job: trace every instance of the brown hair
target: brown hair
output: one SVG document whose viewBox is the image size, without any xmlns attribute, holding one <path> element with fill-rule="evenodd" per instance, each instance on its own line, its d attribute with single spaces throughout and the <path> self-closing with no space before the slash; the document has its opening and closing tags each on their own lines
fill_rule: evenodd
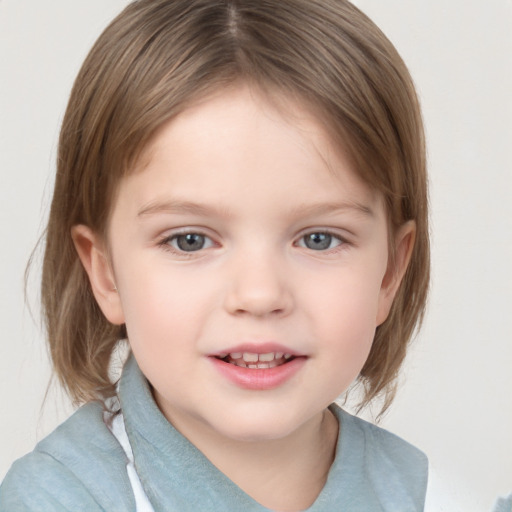
<svg viewBox="0 0 512 512">
<path fill-rule="evenodd" d="M 109 361 L 118 340 L 125 336 L 124 327 L 109 324 L 99 309 L 69 234 L 73 225 L 84 224 L 104 235 L 118 182 L 131 169 L 158 129 L 198 97 L 238 80 L 249 81 L 259 88 L 289 93 L 312 106 L 328 127 L 334 141 L 341 141 L 353 160 L 356 169 L 365 182 L 382 193 L 386 201 L 392 233 L 407 220 L 415 219 L 417 230 L 412 257 L 387 321 L 378 327 L 371 352 L 359 378 L 365 389 L 364 404 L 383 394 L 385 408 L 393 399 L 396 377 L 412 335 L 423 316 L 429 280 L 429 252 L 425 150 L 421 115 L 412 80 L 398 53 L 381 31 L 362 13 L 346 0 L 139 0 L 130 4 L 103 32 L 83 64 L 73 88 L 61 130 L 55 188 L 47 230 L 42 282 L 42 300 L 52 360 L 58 377 L 76 403 L 111 395 L 115 392 L 109 377 Z"/>
</svg>

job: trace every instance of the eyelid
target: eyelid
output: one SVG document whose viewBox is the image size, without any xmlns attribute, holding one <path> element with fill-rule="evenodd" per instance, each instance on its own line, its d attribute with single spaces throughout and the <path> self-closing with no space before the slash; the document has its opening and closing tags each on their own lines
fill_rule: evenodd
<svg viewBox="0 0 512 512">
<path fill-rule="evenodd" d="M 219 245 L 215 240 L 215 237 L 208 233 L 206 229 L 192 226 L 177 228 L 168 231 L 163 235 L 157 239 L 157 245 L 163 249 L 181 257 L 191 257 L 196 256 L 206 250 Z M 206 247 L 204 247 L 195 251 L 185 251 L 171 245 L 171 241 L 181 236 L 185 236 L 191 234 L 199 235 L 210 241 L 210 244 Z"/>
<path fill-rule="evenodd" d="M 211 230 L 201 227 L 187 226 L 185 227 L 175 228 L 167 231 L 157 239 L 157 245 L 170 252 L 182 257 L 191 257 L 198 256 L 207 250 L 221 245 L 216 240 L 217 236 L 211 234 Z M 350 236 L 340 233 L 340 229 L 319 227 L 317 228 L 308 228 L 301 231 L 295 238 L 293 245 L 305 249 L 312 252 L 325 253 L 330 253 L 335 252 L 346 246 L 351 245 Z M 210 242 L 207 247 L 204 247 L 195 251 L 185 251 L 171 245 L 170 241 L 178 237 L 188 234 L 196 234 L 202 236 Z M 340 242 L 334 247 L 321 250 L 315 250 L 307 247 L 301 242 L 307 236 L 313 234 L 327 234 Z"/>
<path fill-rule="evenodd" d="M 330 228 L 309 228 L 304 230 L 297 236 L 295 240 L 294 245 L 314 252 L 323 253 L 327 253 L 334 252 L 341 249 L 343 247 L 350 244 L 350 242 L 347 236 L 345 236 L 338 231 L 334 229 Z M 311 249 L 302 244 L 299 245 L 300 242 L 304 240 L 305 237 L 314 234 L 323 234 L 328 235 L 338 240 L 339 242 L 336 246 L 328 249 L 315 251 L 314 249 Z"/>
</svg>

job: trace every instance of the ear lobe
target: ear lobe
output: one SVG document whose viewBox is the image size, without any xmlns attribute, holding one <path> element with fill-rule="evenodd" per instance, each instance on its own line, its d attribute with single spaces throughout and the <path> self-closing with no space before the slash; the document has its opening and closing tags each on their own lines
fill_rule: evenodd
<svg viewBox="0 0 512 512">
<path fill-rule="evenodd" d="M 395 238 L 395 256 L 394 261 L 390 261 L 385 275 L 382 282 L 380 293 L 376 326 L 381 325 L 388 317 L 392 304 L 406 271 L 413 251 L 416 233 L 416 226 L 415 222 L 411 220 L 402 225 L 397 232 Z"/>
<path fill-rule="evenodd" d="M 88 275 L 92 291 L 99 306 L 108 321 L 119 326 L 125 322 L 120 299 L 115 283 L 114 275 L 106 255 L 106 251 L 102 239 L 88 227 L 84 225 L 77 225 L 72 227 L 71 234 L 74 244 L 82 264 L 85 270 Z"/>
</svg>

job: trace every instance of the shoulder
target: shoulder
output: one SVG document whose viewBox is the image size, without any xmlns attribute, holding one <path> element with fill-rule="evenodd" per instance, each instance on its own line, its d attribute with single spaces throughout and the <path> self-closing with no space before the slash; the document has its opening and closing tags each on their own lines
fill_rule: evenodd
<svg viewBox="0 0 512 512">
<path fill-rule="evenodd" d="M 0 488 L 0 511 L 60 511 L 68 510 L 93 512 L 98 510 L 126 511 L 135 509 L 132 493 L 125 467 L 126 461 L 124 451 L 103 421 L 103 408 L 101 403 L 91 403 L 82 407 L 52 433 L 38 444 L 33 452 L 15 462 L 6 476 Z"/>
<path fill-rule="evenodd" d="M 346 444 L 345 448 L 356 450 L 364 465 L 366 477 L 374 490 L 383 502 L 398 500 L 402 503 L 411 503 L 409 510 L 423 510 L 428 479 L 428 460 L 423 452 L 398 436 L 384 429 L 357 417 L 353 416 L 338 408 L 337 414 L 343 431 L 345 427 Z"/>
<path fill-rule="evenodd" d="M 357 431 L 364 440 L 366 449 L 369 450 L 378 457 L 386 459 L 395 466 L 408 470 L 413 469 L 428 471 L 428 460 L 426 456 L 422 451 L 398 436 L 376 425 L 348 413 L 338 408 L 338 416 L 341 420 L 340 423 L 349 426 L 352 431 Z"/>
<path fill-rule="evenodd" d="M 512 510 L 512 493 L 510 493 L 507 497 L 499 498 L 494 506 L 493 511 L 494 512 L 511 512 Z"/>
</svg>

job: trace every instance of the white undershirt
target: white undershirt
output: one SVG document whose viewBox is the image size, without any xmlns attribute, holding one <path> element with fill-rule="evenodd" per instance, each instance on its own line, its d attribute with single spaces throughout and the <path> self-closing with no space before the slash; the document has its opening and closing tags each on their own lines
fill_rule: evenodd
<svg viewBox="0 0 512 512">
<path fill-rule="evenodd" d="M 126 454 L 128 461 L 126 466 L 129 479 L 132 487 L 136 505 L 136 512 L 155 512 L 143 488 L 135 468 L 133 453 L 131 447 L 125 428 L 123 417 L 121 413 L 115 415 L 111 421 L 106 421 L 107 425 L 122 447 Z"/>
</svg>

